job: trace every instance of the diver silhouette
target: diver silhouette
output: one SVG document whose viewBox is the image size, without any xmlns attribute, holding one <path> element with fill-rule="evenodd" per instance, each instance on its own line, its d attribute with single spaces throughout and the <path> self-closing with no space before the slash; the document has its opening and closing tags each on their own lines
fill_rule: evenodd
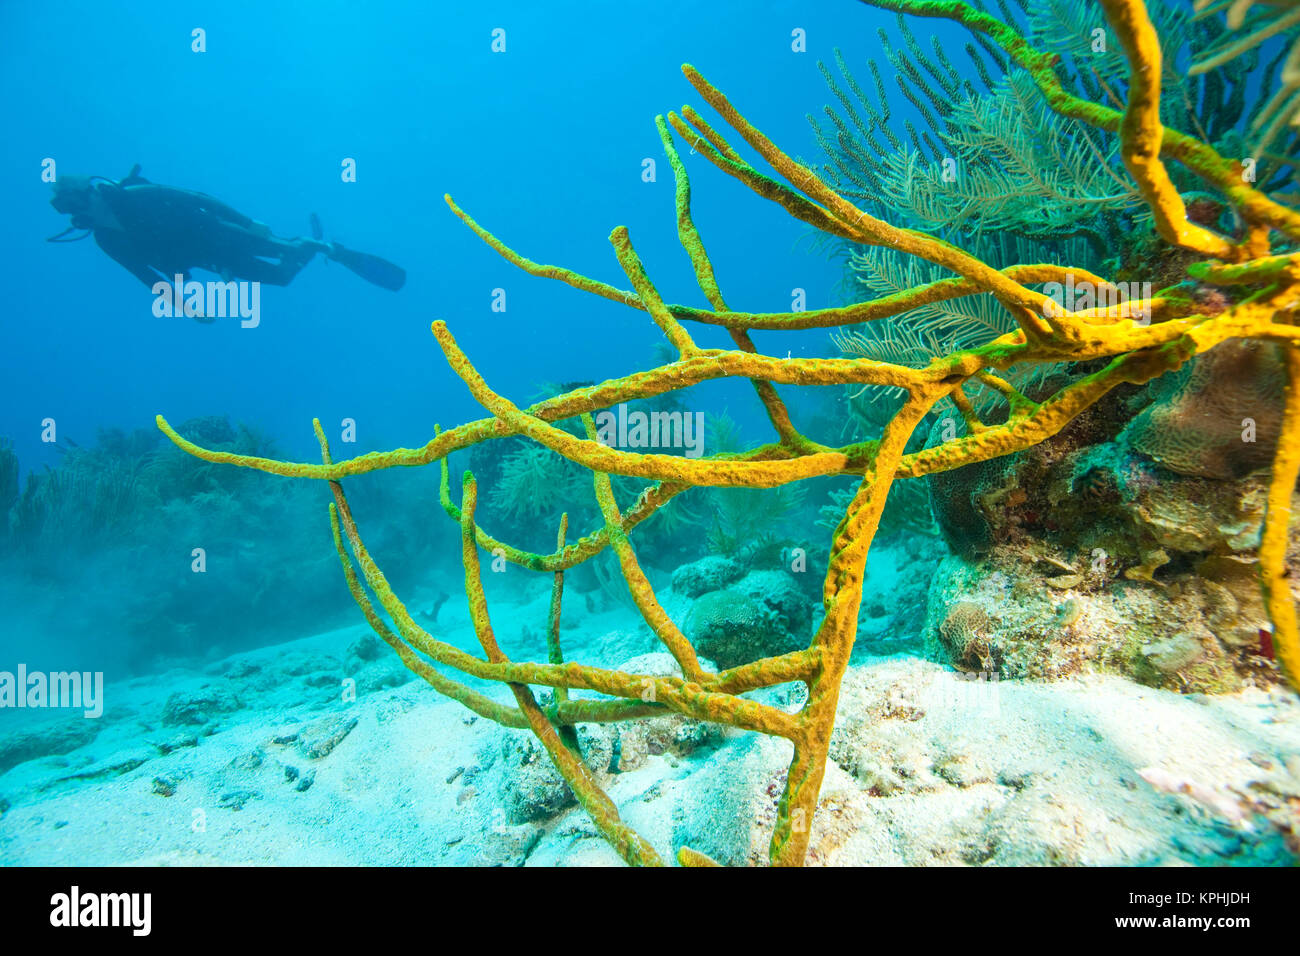
<svg viewBox="0 0 1300 956">
<path fill-rule="evenodd" d="M 405 270 L 379 257 L 346 249 L 338 243 L 322 241 L 319 219 L 312 213 L 312 238 L 274 236 L 268 226 L 203 193 L 155 184 L 142 177 L 138 163 L 125 178 L 115 181 L 100 176 L 65 176 L 54 182 L 51 204 L 59 213 L 72 216 L 70 228 L 46 241 L 71 242 L 93 235 L 96 243 L 105 253 L 151 288 L 159 281 L 171 282 L 176 274 L 188 278 L 193 269 L 204 269 L 220 275 L 225 281 L 242 280 L 286 286 L 317 253 L 336 261 L 372 284 L 394 291 L 401 289 L 406 277 Z M 66 238 L 79 230 L 83 234 Z"/>
</svg>

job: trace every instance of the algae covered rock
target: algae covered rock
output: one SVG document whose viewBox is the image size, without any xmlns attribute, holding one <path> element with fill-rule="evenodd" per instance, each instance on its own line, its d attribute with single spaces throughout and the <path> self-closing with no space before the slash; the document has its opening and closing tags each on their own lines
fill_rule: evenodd
<svg viewBox="0 0 1300 956">
<path fill-rule="evenodd" d="M 740 563 L 729 557 L 718 555 L 710 555 L 675 569 L 672 578 L 672 587 L 674 592 L 689 597 L 697 597 L 708 592 L 722 589 L 743 576 L 746 570 Z"/>
<path fill-rule="evenodd" d="M 680 761 L 720 743 L 724 736 L 719 726 L 676 715 L 669 715 L 625 724 L 591 725 L 580 728 L 579 737 L 582 752 L 588 765 L 601 776 L 632 772 L 641 768 L 652 758 L 662 758 L 675 767 Z"/>
<path fill-rule="evenodd" d="M 542 746 L 535 738 L 512 735 L 501 742 L 499 753 L 494 756 L 483 754 L 483 763 L 494 770 L 499 780 L 499 793 L 504 811 L 504 823 L 515 825 L 544 820 L 575 804 L 576 800 L 569 786 L 562 778 Z"/>
<path fill-rule="evenodd" d="M 97 735 L 100 729 L 96 721 L 77 718 L 0 736 L 0 774 L 21 763 L 41 757 L 64 754 L 90 743 Z"/>
<path fill-rule="evenodd" d="M 533 824 L 521 824 L 512 826 L 496 825 L 473 842 L 456 842 L 442 861 L 443 865 L 467 867 L 522 867 L 543 836 L 543 829 Z"/>
<path fill-rule="evenodd" d="M 1222 584 L 1188 571 L 1162 582 L 1130 580 L 1102 570 L 1103 565 L 1083 564 L 1077 585 L 1063 590 L 1049 584 L 1050 565 L 1028 559 L 1024 553 L 1001 552 L 973 564 L 955 556 L 944 559 L 931 585 L 925 636 L 926 656 L 950 663 L 960 670 L 1002 678 L 1055 679 L 1086 673 L 1114 673 L 1151 686 L 1186 692 L 1231 692 L 1250 685 L 1266 685 L 1279 679 L 1275 664 L 1266 654 L 1259 635 L 1266 618 L 1259 603 L 1239 602 Z"/>
<path fill-rule="evenodd" d="M 307 759 L 320 759 L 328 755 L 354 730 L 358 723 L 358 717 L 348 714 L 341 714 L 321 718 L 303 727 L 298 737 L 298 750 Z"/>
<path fill-rule="evenodd" d="M 812 605 L 801 583 L 793 575 L 783 571 L 767 570 L 759 570 L 751 572 L 732 588 L 765 605 L 776 617 L 776 624 L 798 639 L 805 646 L 811 635 Z"/>
<path fill-rule="evenodd" d="M 674 767 L 679 761 L 721 743 L 724 735 L 722 727 L 676 714 L 667 714 L 635 722 L 580 725 L 577 733 L 584 760 L 597 777 L 605 781 L 614 774 L 630 772 L 642 768 L 651 758 L 661 758 Z M 620 660 L 617 666 L 624 673 L 653 676 L 681 676 L 681 669 L 667 652 L 658 651 Z M 706 658 L 702 663 L 707 669 L 712 663 Z"/>
<path fill-rule="evenodd" d="M 1172 674 L 1187 668 L 1202 658 L 1206 652 L 1202 637 L 1190 631 L 1182 631 L 1158 640 L 1143 648 L 1142 653 L 1153 667 L 1163 674 Z"/>
<path fill-rule="evenodd" d="M 352 641 L 348 647 L 344 658 L 349 661 L 355 659 L 364 662 L 370 662 L 379 659 L 387 654 L 388 650 L 384 644 L 371 633 L 364 633 Z"/>
<path fill-rule="evenodd" d="M 1270 465 L 1281 430 L 1286 373 L 1280 344 L 1231 338 L 1192 360 L 1190 371 L 1166 377 L 1168 381 L 1155 383 L 1160 398 L 1142 411 L 1124 431 L 1121 441 L 1178 474 L 1224 480 L 1239 478 Z"/>
<path fill-rule="evenodd" d="M 215 685 L 207 685 L 197 690 L 172 693 L 165 702 L 162 715 L 162 723 L 167 726 L 189 726 L 205 724 L 217 715 L 239 710 L 242 705 L 238 697 L 229 689 Z"/>
<path fill-rule="evenodd" d="M 1214 398 L 1201 393 L 1226 373 L 1212 362 L 1199 375 L 1107 397 L 1052 438 L 1013 456 L 929 478 L 935 514 L 949 544 L 965 561 L 945 561 L 931 588 L 925 633 L 927 655 L 966 670 L 1016 677 L 1052 678 L 1087 671 L 1118 673 L 1147 684 L 1187 692 L 1221 692 L 1279 680 L 1260 594 L 1257 552 L 1264 514 L 1268 477 L 1257 473 L 1260 446 L 1275 442 L 1268 382 L 1236 385 L 1235 397 Z M 1265 361 L 1269 352 L 1231 346 L 1216 360 L 1226 364 Z M 1157 447 L 1152 422 L 1166 420 L 1186 433 Z M 1252 409 L 1258 426 L 1257 444 L 1243 451 L 1242 421 Z M 1300 582 L 1300 554 L 1293 545 L 1287 559 L 1294 591 Z M 1135 407 L 1144 403 L 1150 413 L 1116 440 Z M 1232 428 L 1225 426 L 1227 411 L 1205 411 L 1219 401 L 1231 404 Z M 1197 429 L 1208 428 L 1206 415 L 1218 422 L 1199 445 L 1194 440 Z M 1178 458 L 1173 449 L 1196 451 L 1200 466 Z M 1293 505 L 1291 540 L 1300 529 L 1300 502 Z"/>
<path fill-rule="evenodd" d="M 760 571 L 751 573 L 735 586 L 705 594 L 696 601 L 687 619 L 687 635 L 699 654 L 714 661 L 719 668 L 726 669 L 767 657 L 786 653 L 808 646 L 812 608 L 796 581 L 783 572 Z"/>
</svg>

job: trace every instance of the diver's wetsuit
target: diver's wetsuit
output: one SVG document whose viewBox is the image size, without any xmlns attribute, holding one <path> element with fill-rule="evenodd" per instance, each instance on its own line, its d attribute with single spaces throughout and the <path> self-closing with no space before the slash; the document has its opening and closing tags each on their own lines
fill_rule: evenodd
<svg viewBox="0 0 1300 956">
<path fill-rule="evenodd" d="M 280 286 L 287 285 L 317 252 L 328 252 L 328 244 L 310 239 L 281 239 L 273 236 L 268 228 L 213 197 L 193 191 L 156 185 L 134 173 L 118 183 L 98 182 L 93 187 L 111 211 L 116 222 L 96 223 L 92 230 L 97 246 L 148 286 L 163 280 L 170 282 L 177 273 L 187 277 L 197 267 L 222 275 L 223 279 L 253 281 Z"/>
<path fill-rule="evenodd" d="M 273 236 L 269 228 L 210 196 L 198 192 L 153 184 L 140 175 L 138 163 L 127 177 L 116 182 L 99 177 L 65 176 L 55 182 L 51 204 L 59 213 L 71 216 L 71 227 L 47 241 L 72 242 L 92 234 L 101 249 L 153 290 L 159 281 L 173 283 L 177 274 L 187 279 L 195 268 L 210 271 L 229 281 L 239 280 L 286 286 L 318 252 L 364 280 L 392 292 L 402 289 L 406 280 L 405 269 L 377 256 L 344 247 L 339 241 L 322 242 L 319 221 L 313 214 L 313 238 L 282 238 Z M 63 237 L 79 230 L 85 231 L 71 240 Z"/>
</svg>

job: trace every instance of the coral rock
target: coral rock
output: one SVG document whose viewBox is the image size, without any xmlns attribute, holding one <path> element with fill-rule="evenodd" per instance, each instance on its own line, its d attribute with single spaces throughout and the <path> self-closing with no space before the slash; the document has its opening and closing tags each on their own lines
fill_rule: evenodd
<svg viewBox="0 0 1300 956">
<path fill-rule="evenodd" d="M 1235 479 L 1270 465 L 1281 429 L 1282 401 L 1286 375 L 1279 345 L 1231 338 L 1198 357 L 1180 385 L 1174 379 L 1175 392 L 1147 407 L 1125 430 L 1123 438 L 1130 446 L 1179 474 L 1219 479 Z M 1250 441 L 1242 438 L 1247 419 L 1255 425 Z"/>
<path fill-rule="evenodd" d="M 331 753 L 356 726 L 358 722 L 358 717 L 339 715 L 320 719 L 304 727 L 299 738 L 298 747 L 303 756 L 312 759 L 320 759 Z"/>
<path fill-rule="evenodd" d="M 735 589 L 709 592 L 697 600 L 688 618 L 687 635 L 700 654 L 716 662 L 719 668 L 726 669 L 757 660 L 763 657 L 783 654 L 806 646 L 807 640 L 787 630 L 782 615 L 760 600 Z"/>
<path fill-rule="evenodd" d="M 744 568 L 732 558 L 716 555 L 710 555 L 676 569 L 672 576 L 672 588 L 674 592 L 689 597 L 697 597 L 708 592 L 720 590 L 744 576 Z"/>
<path fill-rule="evenodd" d="M 0 739 L 0 774 L 18 764 L 41 757 L 67 753 L 92 741 L 99 731 L 94 721 L 80 718 L 45 727 L 8 734 Z"/>
<path fill-rule="evenodd" d="M 233 712 L 241 708 L 241 703 L 238 697 L 228 689 L 210 685 L 191 692 L 178 692 L 171 695 L 165 703 L 162 716 L 162 724 L 169 726 L 184 726 L 205 724 L 217 714 Z"/>
</svg>

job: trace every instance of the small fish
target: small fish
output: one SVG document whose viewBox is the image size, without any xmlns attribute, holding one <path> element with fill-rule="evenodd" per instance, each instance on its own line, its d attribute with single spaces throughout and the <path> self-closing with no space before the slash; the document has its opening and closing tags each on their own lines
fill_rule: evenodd
<svg viewBox="0 0 1300 956">
<path fill-rule="evenodd" d="M 1264 628 L 1260 628 L 1258 632 L 1259 636 L 1259 655 L 1270 660 L 1275 660 L 1275 651 L 1271 629 Z"/>
<path fill-rule="evenodd" d="M 319 241 L 323 239 L 323 228 L 319 216 L 314 212 L 310 214 L 310 227 L 312 238 Z"/>
</svg>

